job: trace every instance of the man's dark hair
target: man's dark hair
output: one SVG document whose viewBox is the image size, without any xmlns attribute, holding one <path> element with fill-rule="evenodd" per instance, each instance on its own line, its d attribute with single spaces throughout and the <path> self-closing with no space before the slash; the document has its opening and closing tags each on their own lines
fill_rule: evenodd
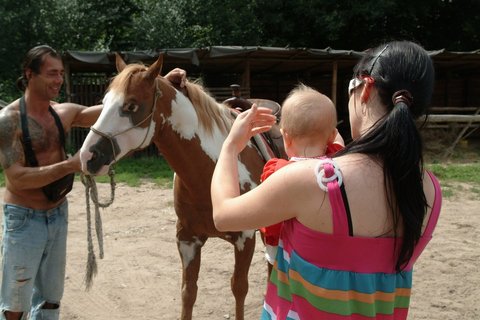
<svg viewBox="0 0 480 320">
<path fill-rule="evenodd" d="M 26 76 L 26 70 L 28 69 L 32 70 L 33 73 L 38 74 L 40 73 L 40 69 L 44 61 L 44 56 L 49 55 L 54 58 L 61 59 L 61 55 L 57 53 L 54 49 L 47 45 L 40 45 L 33 48 L 28 51 L 22 64 L 22 75 L 17 79 L 16 84 L 21 91 L 25 91 L 28 83 L 28 80 Z"/>
</svg>

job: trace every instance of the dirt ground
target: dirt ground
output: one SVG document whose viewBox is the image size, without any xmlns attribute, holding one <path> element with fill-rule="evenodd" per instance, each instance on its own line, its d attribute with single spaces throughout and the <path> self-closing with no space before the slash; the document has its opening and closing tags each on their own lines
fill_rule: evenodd
<svg viewBox="0 0 480 320">
<path fill-rule="evenodd" d="M 175 242 L 175 225 L 176 217 L 172 207 L 172 190 L 158 188 L 148 184 L 133 188 L 122 184 L 117 185 L 115 201 L 110 207 L 102 210 L 105 255 L 104 259 L 98 261 L 98 273 L 90 290 L 85 292 L 84 281 L 87 254 L 86 205 L 83 185 L 77 182 L 69 196 L 70 214 L 66 283 L 61 312 L 61 319 L 90 320 L 164 319 L 179 319 L 180 305 L 181 266 Z M 454 320 L 480 319 L 480 201 L 478 193 L 468 191 L 469 186 L 462 185 L 463 191 L 444 201 L 442 213 L 433 239 L 416 265 L 414 276 L 414 286 L 409 320 Z M 209 239 L 203 250 L 197 302 L 194 309 L 194 319 L 234 319 L 234 300 L 230 290 L 230 278 L 233 267 L 233 249 L 231 245 L 218 239 Z M 259 319 L 266 279 L 266 269 L 262 244 L 257 236 L 257 245 L 250 271 L 250 288 L 245 307 L 245 319 Z M 101 197 L 107 197 L 109 185 L 99 184 Z"/>
</svg>

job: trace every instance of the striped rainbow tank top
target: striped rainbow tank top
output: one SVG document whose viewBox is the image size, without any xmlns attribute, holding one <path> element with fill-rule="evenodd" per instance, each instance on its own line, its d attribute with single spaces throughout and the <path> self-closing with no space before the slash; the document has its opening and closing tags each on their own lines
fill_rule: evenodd
<svg viewBox="0 0 480 320">
<path fill-rule="evenodd" d="M 412 269 L 413 265 L 430 240 L 438 219 L 441 205 L 441 193 L 438 180 L 430 173 L 435 186 L 435 200 L 428 224 L 415 250 L 409 265 L 400 273 L 396 272 L 392 249 L 394 245 L 394 238 L 370 238 L 349 236 L 345 210 L 337 182 L 328 183 L 328 192 L 333 214 L 333 234 L 326 234 L 310 229 L 294 219 L 284 222 L 275 264 L 269 281 L 261 319 L 315 320 L 326 319 L 330 320 L 351 319 L 355 320 L 374 319 L 407 319 L 412 283 Z M 402 243 L 399 239 L 397 246 Z"/>
</svg>

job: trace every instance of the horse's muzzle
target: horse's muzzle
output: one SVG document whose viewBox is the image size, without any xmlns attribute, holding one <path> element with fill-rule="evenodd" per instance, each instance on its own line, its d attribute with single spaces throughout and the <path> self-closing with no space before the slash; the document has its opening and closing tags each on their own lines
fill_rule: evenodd
<svg viewBox="0 0 480 320">
<path fill-rule="evenodd" d="M 99 172 L 104 166 L 109 166 L 115 159 L 116 155 L 118 155 L 120 150 L 118 145 L 114 139 L 106 139 L 105 137 L 101 137 L 96 143 L 89 148 L 89 150 L 92 154 L 91 158 L 87 162 L 87 169 L 90 174 L 95 174 Z"/>
</svg>

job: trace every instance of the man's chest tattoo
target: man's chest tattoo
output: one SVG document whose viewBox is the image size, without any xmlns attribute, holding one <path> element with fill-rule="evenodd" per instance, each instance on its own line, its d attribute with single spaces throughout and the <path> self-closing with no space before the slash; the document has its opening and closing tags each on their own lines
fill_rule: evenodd
<svg viewBox="0 0 480 320">
<path fill-rule="evenodd" d="M 51 150 L 53 148 L 58 148 L 58 131 L 56 126 L 54 123 L 50 125 L 42 125 L 33 119 L 29 118 L 29 129 L 32 145 L 33 150 L 36 154 L 39 153 Z"/>
</svg>

